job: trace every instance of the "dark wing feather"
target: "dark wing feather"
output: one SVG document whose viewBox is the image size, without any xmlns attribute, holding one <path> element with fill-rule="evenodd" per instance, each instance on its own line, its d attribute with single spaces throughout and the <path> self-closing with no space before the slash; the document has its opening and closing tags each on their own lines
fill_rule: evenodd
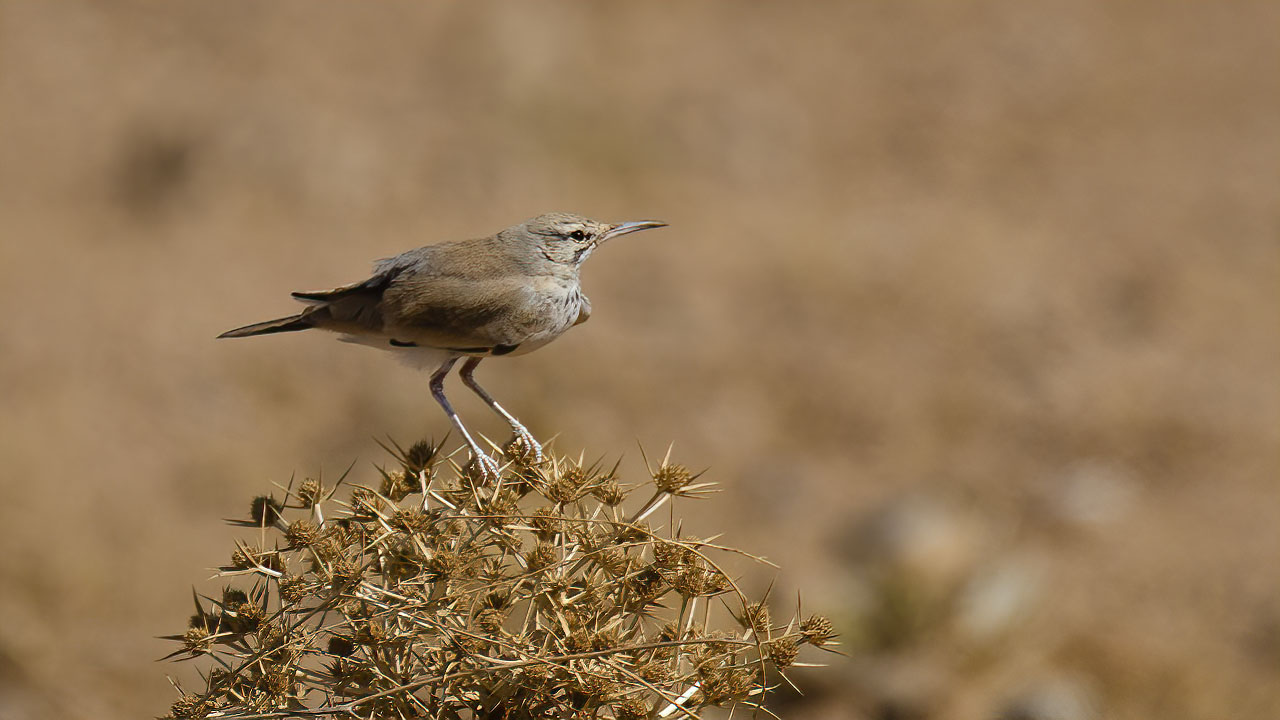
<svg viewBox="0 0 1280 720">
<path fill-rule="evenodd" d="M 296 299 L 310 301 L 326 301 L 340 298 L 353 293 L 368 289 L 370 289 L 367 284 L 370 281 L 364 281 L 360 283 L 356 283 L 329 290 L 319 291 L 296 291 L 291 293 L 291 296 Z"/>
<path fill-rule="evenodd" d="M 379 292 L 385 289 L 393 277 L 393 273 L 382 273 L 371 277 L 365 280 L 328 290 L 318 291 L 300 291 L 292 292 L 291 296 L 299 300 L 324 302 L 331 301 L 359 293 Z"/>
<path fill-rule="evenodd" d="M 382 293 L 402 270 L 422 260 L 425 248 L 421 248 L 393 257 L 376 260 L 373 275 L 365 280 L 323 291 L 300 291 L 291 293 L 292 297 L 306 301 L 331 301 L 355 294 L 370 293 Z"/>
</svg>

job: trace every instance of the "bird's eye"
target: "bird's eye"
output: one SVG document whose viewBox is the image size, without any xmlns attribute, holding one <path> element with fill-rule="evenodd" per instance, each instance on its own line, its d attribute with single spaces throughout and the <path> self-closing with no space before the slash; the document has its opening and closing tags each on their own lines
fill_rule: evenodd
<svg viewBox="0 0 1280 720">
<path fill-rule="evenodd" d="M 586 235 L 583 230 L 579 229 L 568 234 L 570 238 L 576 241 L 583 241 L 586 239 Z"/>
</svg>

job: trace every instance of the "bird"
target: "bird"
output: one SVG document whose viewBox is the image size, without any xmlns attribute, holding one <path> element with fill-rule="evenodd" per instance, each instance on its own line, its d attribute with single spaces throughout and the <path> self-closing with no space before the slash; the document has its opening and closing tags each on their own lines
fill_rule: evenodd
<svg viewBox="0 0 1280 720">
<path fill-rule="evenodd" d="M 376 262 L 370 278 L 328 290 L 292 292 L 292 297 L 308 305 L 299 313 L 228 330 L 217 338 L 236 338 L 317 329 L 339 333 L 343 341 L 376 347 L 394 353 L 412 366 L 430 371 L 429 390 L 463 440 L 482 474 L 498 477 L 498 463 L 483 451 L 456 414 L 444 391 L 444 379 L 459 360 L 463 361 L 458 373 L 463 383 L 511 426 L 515 442 L 524 446 L 537 464 L 543 460 L 542 448 L 530 431 L 488 393 L 474 378 L 475 368 L 486 358 L 524 355 L 547 344 L 591 316 L 592 305 L 580 287 L 580 271 L 584 262 L 603 244 L 622 235 L 667 226 L 663 222 L 648 220 L 608 224 L 563 211 L 540 215 L 485 237 L 445 242 L 417 248 Z"/>
</svg>

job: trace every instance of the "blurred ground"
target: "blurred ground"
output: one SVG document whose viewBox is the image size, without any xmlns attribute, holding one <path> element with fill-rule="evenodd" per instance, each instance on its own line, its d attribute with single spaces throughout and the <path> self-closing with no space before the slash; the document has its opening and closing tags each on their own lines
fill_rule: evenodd
<svg viewBox="0 0 1280 720">
<path fill-rule="evenodd" d="M 817 718 L 1274 718 L 1280 705 L 1280 44 L 1280 4 L 1265 2 L 694 3 L 0 3 L 0 302 L 6 310 L 0 353 L 0 719 L 154 717 L 172 700 L 158 636 L 184 626 L 189 590 L 227 557 L 232 533 L 222 523 L 271 482 L 383 460 L 374 435 L 410 441 L 448 429 L 419 376 L 374 352 L 304 335 L 214 343 L 218 331 L 291 311 L 287 293 L 362 279 L 370 260 L 436 240 L 481 235 L 553 208 L 614 220 L 660 218 L 672 228 L 610 245 L 583 273 L 594 319 L 536 355 L 482 365 L 483 382 L 543 436 L 559 433 L 560 449 L 628 457 L 622 468 L 640 480 L 636 443 L 706 467 L 727 491 L 691 511 L 695 530 L 765 554 L 785 566 L 774 592 L 783 610 L 803 587 L 805 607 L 837 618 L 851 657 L 805 678 L 807 698 L 785 700 L 784 715 Z M 459 393 L 464 418 L 497 437 L 504 426 Z"/>
</svg>

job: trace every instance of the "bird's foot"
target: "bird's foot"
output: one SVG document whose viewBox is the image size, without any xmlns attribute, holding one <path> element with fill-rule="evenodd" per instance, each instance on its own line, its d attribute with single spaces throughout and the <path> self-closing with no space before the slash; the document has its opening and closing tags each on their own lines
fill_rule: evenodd
<svg viewBox="0 0 1280 720">
<path fill-rule="evenodd" d="M 513 427 L 514 435 L 510 442 L 505 445 L 503 449 L 504 454 L 519 465 L 528 466 L 541 464 L 544 460 L 544 456 L 541 446 L 529 431 L 521 425 Z"/>
<path fill-rule="evenodd" d="M 467 468 L 468 473 L 474 476 L 478 475 L 478 480 L 483 481 L 492 481 L 497 482 L 501 476 L 500 468 L 498 464 L 493 458 L 479 450 L 479 448 L 472 448 L 472 459 Z"/>
</svg>

